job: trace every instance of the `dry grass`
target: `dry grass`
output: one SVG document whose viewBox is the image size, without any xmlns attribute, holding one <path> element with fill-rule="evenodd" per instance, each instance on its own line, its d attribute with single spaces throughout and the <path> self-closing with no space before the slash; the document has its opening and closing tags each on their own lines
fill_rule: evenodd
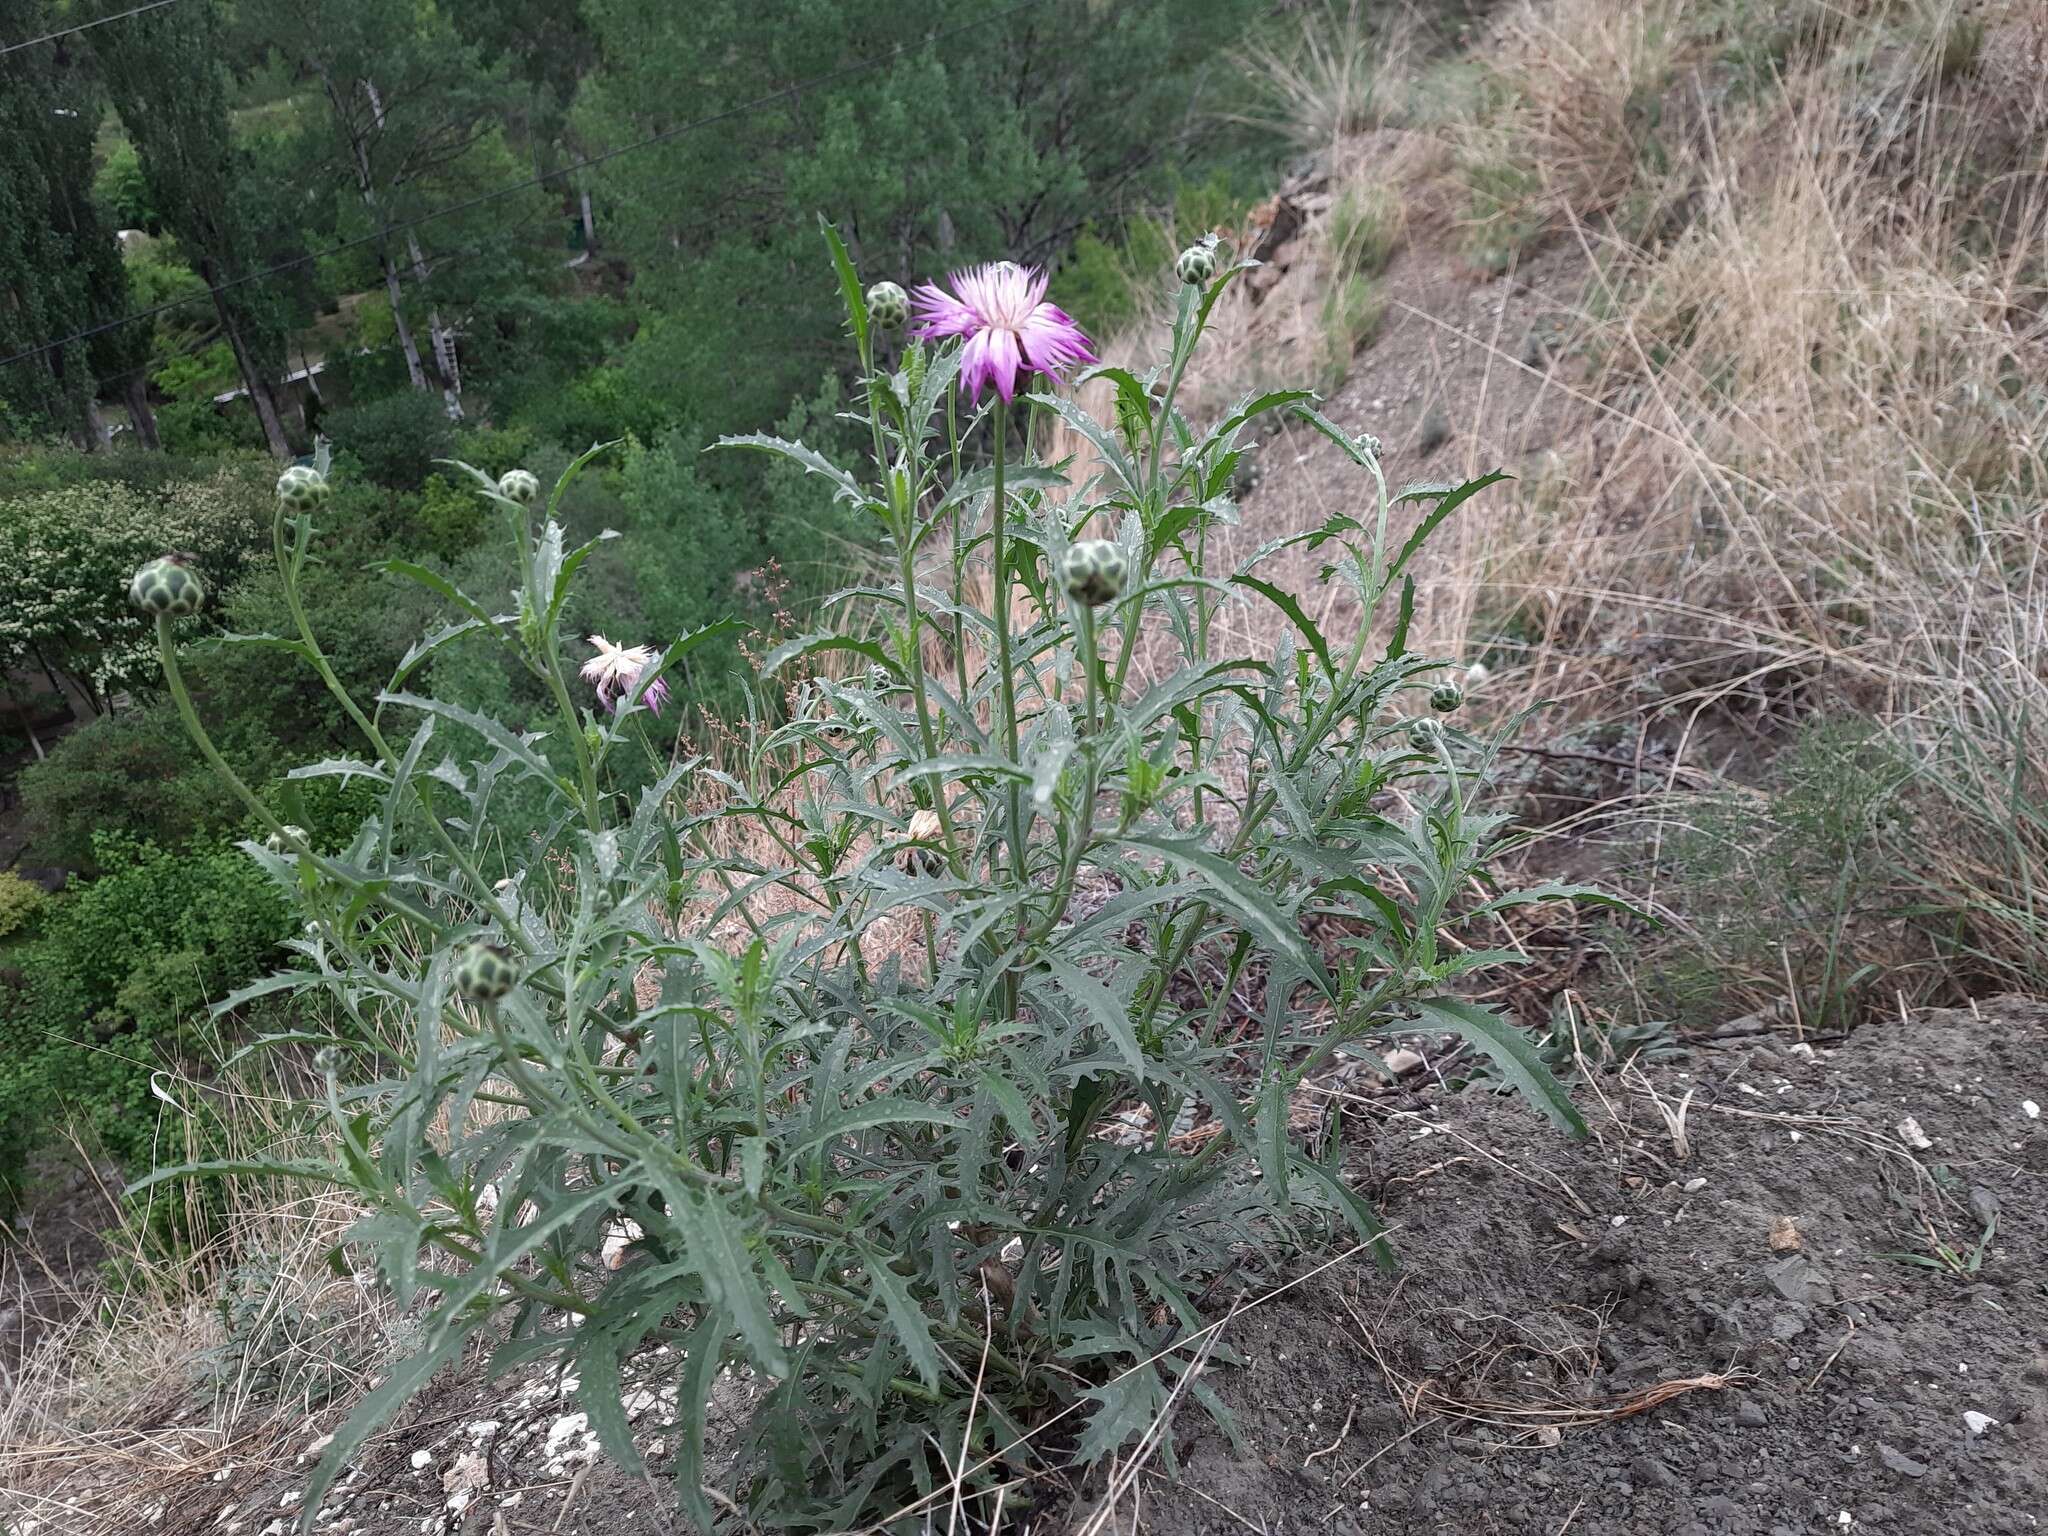
<svg viewBox="0 0 2048 1536">
<path fill-rule="evenodd" d="M 168 1186 L 123 1209 L 103 1263 L 84 1274 L 45 1270 L 31 1305 L 51 1322 L 33 1339 L 0 1406 L 0 1524 L 39 1519 L 51 1531 L 116 1528 L 149 1518 L 180 1485 L 206 1483 L 226 1462 L 268 1458 L 299 1431 L 310 1409 L 330 1396 L 353 1397 L 388 1353 L 398 1321 L 367 1276 L 337 1277 L 326 1256 L 362 1213 L 332 1193 L 271 1179 L 233 1174 L 209 1186 L 203 1209 L 196 1185 Z M 250 1156 L 319 1158 L 324 1154 L 296 1111 L 305 1087 L 267 1073 L 206 1084 L 176 1078 L 165 1089 L 179 1100 L 232 1096 L 215 1106 Z M 161 1200 L 180 1200 L 185 1230 L 202 1234 L 196 1246 L 166 1257 L 158 1237 Z M 253 1288 L 232 1340 L 220 1304 L 224 1289 L 238 1273 Z M 196 1145 L 162 1152 L 166 1164 L 204 1151 Z M 16 1270 L 33 1273 L 32 1255 Z"/>
</svg>

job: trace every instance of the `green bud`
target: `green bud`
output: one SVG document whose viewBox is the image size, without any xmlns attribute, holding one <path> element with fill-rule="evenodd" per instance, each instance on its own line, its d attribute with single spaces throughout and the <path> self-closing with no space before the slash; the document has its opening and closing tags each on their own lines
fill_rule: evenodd
<svg viewBox="0 0 2048 1536">
<path fill-rule="evenodd" d="M 505 946 L 480 941 L 469 944 L 458 957 L 453 978 L 457 992 L 466 1001 L 482 1004 L 495 1003 L 508 994 L 519 979 L 519 968 L 512 951 Z"/>
<path fill-rule="evenodd" d="M 172 553 L 151 561 L 140 568 L 131 580 L 128 597 L 132 605 L 147 615 L 185 616 L 198 612 L 205 601 L 205 588 L 197 573 L 192 570 L 185 556 Z"/>
<path fill-rule="evenodd" d="M 899 329 L 909 322 L 910 302 L 904 289 L 894 282 L 883 281 L 870 286 L 865 297 L 869 318 L 876 327 L 887 330 Z"/>
<path fill-rule="evenodd" d="M 314 1053 L 313 1062 L 314 1068 L 325 1076 L 333 1076 L 338 1072 L 342 1058 L 341 1052 L 337 1046 L 330 1044 L 321 1047 Z"/>
<path fill-rule="evenodd" d="M 530 504 L 537 500 L 540 494 L 540 485 L 536 476 L 525 469 L 514 469 L 505 473 L 498 482 L 498 491 L 506 498 L 524 505 Z"/>
<path fill-rule="evenodd" d="M 1213 237 L 1190 246 L 1180 253 L 1175 265 L 1176 274 L 1182 283 L 1192 286 L 1203 286 L 1213 278 L 1216 268 L 1215 243 Z"/>
<path fill-rule="evenodd" d="M 1443 682 L 1434 687 L 1428 696 L 1431 709 L 1440 713 L 1449 713 L 1458 709 L 1463 701 L 1463 694 L 1455 683 Z"/>
<path fill-rule="evenodd" d="M 326 478 L 320 471 L 305 465 L 293 465 L 283 471 L 277 483 L 276 493 L 279 503 L 289 511 L 310 511 L 325 501 L 329 496 L 331 488 Z"/>
<path fill-rule="evenodd" d="M 1442 739 L 1442 728 L 1433 718 L 1423 717 L 1410 722 L 1407 733 L 1408 742 L 1415 751 L 1426 753 L 1435 753 Z"/>
<path fill-rule="evenodd" d="M 1128 562 L 1121 546 L 1109 540 L 1092 538 L 1070 546 L 1061 560 L 1061 580 L 1068 597 L 1092 607 L 1113 601 L 1121 594 L 1128 571 Z"/>
<path fill-rule="evenodd" d="M 304 829 L 292 824 L 285 824 L 280 831 L 271 833 L 265 840 L 265 847 L 270 852 L 281 856 L 293 852 L 293 840 L 302 845 L 309 845 L 308 836 Z"/>
</svg>

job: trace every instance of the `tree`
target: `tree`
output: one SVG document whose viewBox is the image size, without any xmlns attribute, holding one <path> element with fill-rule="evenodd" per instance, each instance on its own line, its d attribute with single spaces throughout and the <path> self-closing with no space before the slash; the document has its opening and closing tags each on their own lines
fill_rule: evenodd
<svg viewBox="0 0 2048 1536">
<path fill-rule="evenodd" d="M 0 384 L 10 412 L 31 425 L 65 429 L 87 449 L 101 444 L 106 433 L 96 411 L 97 373 L 115 373 L 121 360 L 111 332 L 50 347 L 45 343 L 93 328 L 126 311 L 128 290 L 115 237 L 92 200 L 92 142 L 100 114 L 100 97 L 61 45 L 45 44 L 0 55 L 0 301 L 0 355 L 29 353 Z M 53 19 L 45 0 L 0 0 L 0 36 L 32 37 L 48 30 Z M 145 402 L 137 431 L 148 418 Z"/>
<path fill-rule="evenodd" d="M 265 233 L 254 214 L 261 190 L 247 185 L 247 161 L 233 145 L 227 109 L 220 16 L 214 0 L 186 0 L 181 4 L 123 18 L 86 32 L 119 115 L 136 149 L 152 200 L 193 268 L 210 289 L 219 322 L 271 452 L 281 458 L 291 453 L 271 382 L 283 368 L 283 307 L 246 278 L 266 265 Z M 103 14 L 112 12 L 119 0 L 98 0 Z"/>
<path fill-rule="evenodd" d="M 661 0 L 584 0 L 606 62 L 580 93 L 577 120 L 589 142 L 617 147 L 669 132 L 672 139 L 612 159 L 598 173 L 612 225 L 607 239 L 630 257 L 647 317 L 632 358 L 642 386 L 670 396 L 678 413 L 716 427 L 770 420 L 830 366 L 834 295 L 810 280 L 818 212 L 835 217 L 866 272 L 912 277 L 964 260 L 1056 261 L 1080 228 L 1159 188 L 1185 140 L 1202 71 L 1262 7 L 1249 0 L 1187 0 L 1171 6 L 1102 5 L 1094 0 L 1049 0 L 1008 15 L 985 0 L 932 0 L 909 18 L 841 4 L 761 5 L 751 0 L 707 0 L 683 9 Z M 816 77 L 827 82 L 741 113 L 741 105 Z"/>
</svg>

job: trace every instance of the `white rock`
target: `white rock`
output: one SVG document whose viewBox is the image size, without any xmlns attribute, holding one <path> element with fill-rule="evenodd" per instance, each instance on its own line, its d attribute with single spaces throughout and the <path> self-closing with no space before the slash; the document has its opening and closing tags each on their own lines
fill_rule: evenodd
<svg viewBox="0 0 2048 1536">
<path fill-rule="evenodd" d="M 1387 1071 L 1397 1077 L 1422 1070 L 1426 1063 L 1425 1058 L 1418 1052 L 1406 1047 L 1398 1047 L 1385 1055 L 1384 1061 Z"/>
<path fill-rule="evenodd" d="M 2040 1119 L 2041 1109 L 2037 1102 L 2030 1100 L 2024 1100 L 2021 1106 L 2022 1111 L 2028 1119 Z"/>
<path fill-rule="evenodd" d="M 409 1463 L 415 1469 L 423 1469 L 429 1466 L 434 1460 L 432 1452 L 424 1448 L 413 1453 Z"/>
<path fill-rule="evenodd" d="M 1997 1425 L 2001 1422 L 1981 1412 L 1971 1410 L 1964 1412 L 1963 1417 L 1966 1427 L 1972 1436 L 1982 1435 L 1989 1428 Z"/>
<path fill-rule="evenodd" d="M 1684 1184 L 1683 1189 L 1686 1194 L 1695 1193 L 1704 1188 L 1708 1181 L 1705 1177 L 1695 1177 Z"/>
<path fill-rule="evenodd" d="M 1916 1118 L 1908 1116 L 1899 1122 L 1895 1128 L 1896 1133 L 1907 1146 L 1914 1150 L 1930 1150 L 1933 1144 L 1924 1132 Z"/>
</svg>

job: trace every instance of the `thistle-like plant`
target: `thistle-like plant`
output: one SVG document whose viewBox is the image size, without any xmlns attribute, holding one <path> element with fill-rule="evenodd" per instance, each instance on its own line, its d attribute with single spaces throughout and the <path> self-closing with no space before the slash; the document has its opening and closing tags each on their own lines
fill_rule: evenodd
<svg viewBox="0 0 2048 1536">
<path fill-rule="evenodd" d="M 777 647 L 761 669 L 790 689 L 780 713 L 753 720 L 730 767 L 685 760 L 627 804 L 611 785 L 631 719 L 714 625 L 582 688 L 571 590 L 591 544 L 571 549 L 556 515 L 579 458 L 542 507 L 522 480 L 474 475 L 517 554 L 518 589 L 500 604 L 398 562 L 452 605 L 450 623 L 415 644 L 376 701 L 347 695 L 293 597 L 296 634 L 259 638 L 306 663 L 364 732 L 365 755 L 299 770 L 375 781 L 384 803 L 344 850 L 322 853 L 237 782 L 267 839 L 243 845 L 302 906 L 295 968 L 250 990 L 322 993 L 342 1027 L 321 1057 L 338 1158 L 290 1171 L 344 1185 L 369 1213 L 354 1231 L 401 1305 L 424 1308 L 424 1344 L 355 1409 L 304 1497 L 309 1519 L 339 1467 L 409 1394 L 488 1329 L 500 1365 L 559 1358 L 612 1455 L 639 1465 L 619 1393 L 623 1362 L 655 1340 L 682 1353 L 677 1499 L 691 1520 L 838 1529 L 1058 1455 L 1100 1458 L 1152 1423 L 1177 1385 L 1212 1403 L 1196 1367 L 1205 1280 L 1343 1224 L 1385 1256 L 1378 1222 L 1342 1173 L 1337 1135 L 1302 1137 L 1289 1120 L 1297 1089 L 1346 1045 L 1399 1028 L 1458 1032 L 1566 1130 L 1583 1129 L 1569 1100 L 1516 1029 L 1459 993 L 1461 979 L 1515 958 L 1444 934 L 1558 889 L 1489 893 L 1485 863 L 1502 823 L 1469 807 L 1490 751 L 1427 713 L 1438 663 L 1407 651 L 1414 557 L 1436 525 L 1494 478 L 1387 493 L 1376 445 L 1333 426 L 1305 390 L 1263 394 L 1202 425 L 1175 403 L 1214 304 L 1247 263 L 1182 264 L 1170 350 L 1150 370 L 1093 369 L 1116 392 L 1114 423 L 1097 422 L 1060 386 L 1091 348 L 1028 272 L 1001 265 L 919 294 L 920 319 L 892 369 L 878 366 L 868 291 L 828 230 L 858 359 L 872 461 L 856 472 L 799 443 L 750 435 L 721 445 L 782 455 L 872 518 L 888 573 L 830 599 L 831 628 Z M 1265 544 L 1234 570 L 1211 567 L 1256 423 L 1278 415 L 1330 437 L 1359 471 L 1363 511 Z M 408 685 L 442 644 L 488 636 L 543 684 L 554 718 L 509 725 Z M 1359 599 L 1356 631 L 1332 637 L 1260 569 L 1281 548 L 1306 544 Z M 738 1361 L 761 1385 L 743 1434 L 707 1469 L 704 1406 L 723 1365 Z M 525 779 L 554 806 L 551 827 L 519 847 L 493 834 L 495 797 Z M 310 557 L 317 500 L 282 497 L 274 547 L 290 595 Z M 1020 416 L 1060 419 L 1089 448 L 1091 472 L 1034 459 Z M 1268 605 L 1286 638 L 1267 654 L 1234 654 L 1226 606 Z M 167 618 L 158 621 L 166 672 L 190 727 L 224 774 L 180 682 Z M 639 1261 L 608 1269 L 594 1258 L 630 1222 Z M 1414 531 L 1393 543 L 1397 507 L 1413 504 Z"/>
</svg>

